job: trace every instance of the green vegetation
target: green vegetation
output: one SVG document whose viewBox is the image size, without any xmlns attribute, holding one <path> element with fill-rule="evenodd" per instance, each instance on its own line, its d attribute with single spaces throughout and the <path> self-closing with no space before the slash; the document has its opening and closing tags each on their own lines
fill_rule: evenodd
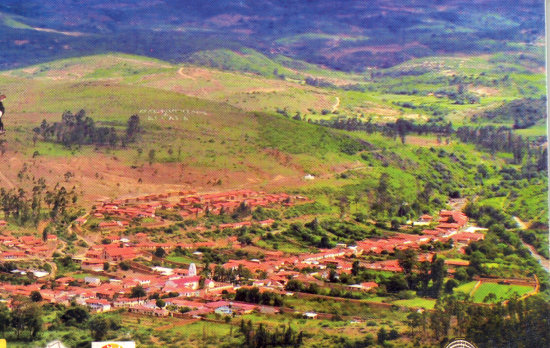
<svg viewBox="0 0 550 348">
<path fill-rule="evenodd" d="M 473 293 L 473 301 L 479 303 L 484 303 L 489 302 L 496 303 L 517 296 L 519 297 L 533 291 L 533 287 L 528 286 L 510 285 L 506 285 L 495 283 L 491 283 L 483 282 L 479 288 Z"/>
<path fill-rule="evenodd" d="M 519 99 L 506 103 L 499 107 L 489 110 L 485 110 L 479 115 L 475 115 L 471 118 L 473 122 L 486 120 L 496 123 L 500 122 L 505 123 L 509 123 L 513 121 L 513 127 L 516 129 L 522 129 L 530 127 L 536 124 L 539 120 L 543 120 L 547 118 L 546 111 L 546 98 L 541 98 L 539 99 Z"/>
<path fill-rule="evenodd" d="M 45 218 L 53 220 L 43 234 L 54 233 L 62 239 L 65 248 L 53 256 L 58 276 L 85 277 L 71 257 L 83 252 L 68 226 L 81 212 L 76 205 L 78 194 L 85 197 L 83 204 L 92 205 L 100 199 L 127 197 L 188 187 L 201 192 L 219 191 L 239 187 L 304 196 L 291 204 L 254 209 L 243 203 L 233 212 L 186 219 L 168 207 L 155 211 L 163 227 L 148 228 L 157 218 L 132 220 L 124 236 L 146 231 L 156 243 L 215 241 L 224 247 L 198 248 L 202 255 L 194 257 L 189 250 L 156 248 L 154 261 L 138 260 L 147 266 L 195 262 L 201 269 L 201 287 L 205 279 L 242 285 L 235 295 L 224 293 L 222 298 L 284 308 L 277 316 L 253 313 L 234 318 L 211 314 L 208 323 L 187 319 L 138 316 L 117 311 L 95 316 L 79 306 L 37 306 L 43 295 L 32 293 L 32 301 L 11 312 L 0 307 L 0 329 L 22 346 L 61 337 L 69 346 L 85 346 L 93 339 L 135 339 L 140 346 L 260 346 L 273 345 L 358 347 L 363 346 L 437 346 L 454 336 L 468 337 L 481 346 L 505 346 L 518 339 L 527 346 L 548 346 L 549 277 L 523 246 L 525 241 L 547 258 L 547 172 L 544 54 L 536 42 L 539 18 L 530 9 L 515 14 L 433 9 L 416 4 L 419 16 L 397 14 L 389 8 L 377 21 L 378 29 L 362 24 L 354 34 L 341 35 L 352 19 L 326 10 L 338 23 L 319 14 L 313 31 L 308 20 L 287 18 L 281 26 L 276 11 L 269 14 L 279 31 L 241 27 L 247 20 L 236 15 L 209 18 L 200 29 L 156 23 L 154 34 L 140 27 L 110 35 L 138 54 L 153 54 L 168 61 L 114 53 L 44 62 L 46 57 L 66 57 L 65 46 L 77 57 L 79 52 L 108 52 L 109 42 L 98 40 L 102 34 L 73 36 L 77 33 L 57 31 L 53 44 L 48 35 L 24 24 L 25 18 L 3 14 L 0 35 L 20 38 L 0 57 L 0 64 L 9 64 L 16 50 L 34 50 L 38 56 L 17 61 L 25 68 L 0 73 L 0 82 L 10 94 L 6 102 L 10 130 L 0 142 L 0 153 L 8 160 L 1 182 L 22 188 L 0 191 L 0 206 L 11 230 L 34 229 Z M 423 228 L 410 226 L 419 216 L 450 208 L 449 198 L 468 200 L 464 210 L 474 224 L 488 228 L 484 240 L 469 244 L 462 255 L 451 241 L 424 244 L 420 251 L 396 250 L 349 257 L 351 273 L 332 267 L 284 268 L 304 274 L 316 273 L 314 282 L 289 279 L 285 287 L 294 297 L 244 286 L 269 275 L 243 267 L 223 268 L 227 260 L 266 260 L 277 252 L 299 255 L 371 238 L 383 238 L 395 232 L 421 234 Z M 541 293 L 518 302 L 517 298 L 532 292 L 533 287 L 483 282 L 476 290 L 476 276 L 532 279 L 537 274 Z M 271 227 L 215 230 L 220 223 L 275 219 Z M 371 271 L 363 264 L 396 259 L 403 273 Z M 16 265 L 5 265 L 1 278 L 14 284 L 32 282 L 8 274 Z M 444 259 L 470 261 L 469 267 L 456 267 L 451 279 Z M 94 240 L 100 219 L 91 216 L 84 228 Z M 348 286 L 373 281 L 380 286 L 367 292 Z M 139 285 L 129 290 L 131 297 L 146 298 L 147 290 Z M 514 215 L 530 223 L 530 229 L 518 231 Z M 320 314 L 319 320 L 305 319 L 302 313 L 314 310 Z M 438 252 L 431 260 L 419 262 L 419 253 Z M 226 39 L 236 30 L 246 33 L 238 42 Z M 56 177 L 63 177 L 66 184 L 49 188 Z M 261 42 L 244 49 L 249 36 Z M 228 24 L 221 32 L 215 29 L 217 20 Z M 129 270 L 128 262 L 111 271 Z M 533 327 L 528 338 L 521 325 Z M 310 11 L 317 5 L 296 3 Z M 44 322 L 33 320 L 40 309 Z M 37 173 L 47 175 L 47 182 L 37 179 Z M 241 247 L 232 249 L 231 235 Z M 154 295 L 159 308 L 166 303 Z"/>
</svg>

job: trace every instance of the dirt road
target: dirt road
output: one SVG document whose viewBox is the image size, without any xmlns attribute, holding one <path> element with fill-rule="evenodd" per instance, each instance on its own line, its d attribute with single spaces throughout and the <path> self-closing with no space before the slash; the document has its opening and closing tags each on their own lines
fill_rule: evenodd
<svg viewBox="0 0 550 348">
<path fill-rule="evenodd" d="M 336 103 L 332 106 L 331 113 L 334 113 L 338 108 L 340 104 L 340 98 L 338 97 L 336 97 Z"/>
</svg>

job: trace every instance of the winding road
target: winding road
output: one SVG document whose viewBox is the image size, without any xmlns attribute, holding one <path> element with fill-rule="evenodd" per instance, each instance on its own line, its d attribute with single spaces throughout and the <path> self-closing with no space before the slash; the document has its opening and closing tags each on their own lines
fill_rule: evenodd
<svg viewBox="0 0 550 348">
<path fill-rule="evenodd" d="M 520 238 L 520 239 L 524 246 L 528 249 L 531 254 L 541 265 L 549 274 L 550 272 L 550 261 L 539 254 L 537 252 L 535 248 L 531 245 L 527 243 Z M 521 230 L 527 230 L 530 226 L 517 217 L 513 216 L 514 219 Z"/>
</svg>

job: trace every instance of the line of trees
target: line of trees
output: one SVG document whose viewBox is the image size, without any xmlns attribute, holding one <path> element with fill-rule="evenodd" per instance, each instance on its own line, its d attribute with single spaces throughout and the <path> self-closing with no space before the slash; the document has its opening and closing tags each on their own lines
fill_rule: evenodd
<svg viewBox="0 0 550 348">
<path fill-rule="evenodd" d="M 369 134 L 376 133 L 380 133 L 386 136 L 394 138 L 398 136 L 404 144 L 407 135 L 411 133 L 415 133 L 420 135 L 429 133 L 436 134 L 443 136 L 450 136 L 453 132 L 453 127 L 451 122 L 446 122 L 436 119 L 420 124 L 407 120 L 401 118 L 392 123 L 374 123 L 370 117 L 366 122 L 359 118 L 341 117 L 329 120 L 322 120 L 314 121 L 314 123 L 327 127 L 350 131 L 363 131 Z"/>
<path fill-rule="evenodd" d="M 330 120 L 315 120 L 314 123 L 327 127 L 350 131 L 363 131 L 369 134 L 378 133 L 396 139 L 398 136 L 404 145 L 408 134 L 415 133 L 419 135 L 426 134 L 436 134 L 440 142 L 442 137 L 449 137 L 454 134 L 463 142 L 474 144 L 493 153 L 498 152 L 507 152 L 513 154 L 514 163 L 521 164 L 526 155 L 533 160 L 538 170 L 547 170 L 547 149 L 539 146 L 546 142 L 546 137 L 530 140 L 524 139 L 521 135 L 517 135 L 508 127 L 483 126 L 477 127 L 464 126 L 454 130 L 451 122 L 445 122 L 441 119 L 434 119 L 422 124 L 400 118 L 393 123 L 373 123 L 371 118 L 365 121 L 358 118 L 340 117 Z M 514 128 L 526 128 L 522 126 L 514 126 Z"/>
<path fill-rule="evenodd" d="M 115 148 L 118 144 L 124 146 L 129 143 L 135 142 L 141 130 L 139 115 L 132 115 L 128 120 L 124 134 L 120 134 L 114 127 L 107 127 L 99 126 L 91 117 L 87 116 L 85 110 L 81 110 L 75 114 L 70 111 L 66 111 L 62 114 L 61 121 L 50 124 L 44 119 L 40 126 L 33 129 L 36 137 L 41 136 L 44 141 L 50 141 L 62 144 L 68 147 L 74 145 L 92 145 L 101 146 L 108 145 Z"/>
<path fill-rule="evenodd" d="M 456 134 L 461 141 L 467 143 L 473 143 L 494 153 L 500 151 L 513 153 L 514 157 L 514 162 L 518 164 L 521 163 L 528 147 L 529 143 L 524 140 L 522 136 L 517 136 L 513 134 L 512 130 L 506 127 L 493 127 L 495 126 L 472 127 L 464 126 L 457 129 Z"/>
</svg>

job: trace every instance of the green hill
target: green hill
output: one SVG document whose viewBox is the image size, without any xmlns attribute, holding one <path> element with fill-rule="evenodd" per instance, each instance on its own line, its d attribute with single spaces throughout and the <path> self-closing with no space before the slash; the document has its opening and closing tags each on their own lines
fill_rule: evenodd
<svg viewBox="0 0 550 348">
<path fill-rule="evenodd" d="M 0 81 L 8 93 L 6 124 L 11 131 L 6 134 L 8 156 L 15 158 L 14 166 L 19 167 L 30 161 L 37 162 L 35 175 L 46 173 L 54 180 L 76 167 L 83 172 L 79 181 L 81 188 L 92 187 L 97 182 L 95 195 L 120 195 L 160 189 L 183 184 L 206 190 L 220 189 L 219 182 L 225 187 L 254 187 L 279 190 L 297 189 L 329 201 L 340 192 L 365 192 L 366 197 L 375 189 L 382 174 L 388 174 L 392 194 L 418 211 L 429 211 L 442 205 L 449 195 L 466 195 L 476 193 L 482 184 L 476 178 L 478 165 L 484 163 L 489 167 L 500 168 L 507 160 L 507 155 L 492 157 L 449 139 L 451 143 L 437 142 L 435 136 L 409 136 L 405 146 L 395 139 L 376 134 L 340 131 L 296 120 L 274 113 L 285 108 L 290 117 L 296 111 L 301 111 L 303 119 L 319 117 L 331 118 L 336 114 L 321 115 L 319 110 L 332 107 L 338 99 L 340 116 L 362 107 L 377 113 L 392 112 L 391 116 L 379 116 L 378 121 L 392 121 L 399 117 L 407 117 L 405 104 L 448 107 L 464 114 L 491 104 L 458 105 L 448 98 L 425 94 L 398 94 L 389 90 L 401 77 L 381 76 L 365 82 L 372 90 L 358 91 L 312 86 L 256 75 L 192 66 L 178 66 L 158 60 L 119 54 L 112 54 L 63 60 L 1 73 Z M 66 109 L 75 112 L 83 108 L 99 125 L 113 127 L 121 133 L 129 116 L 138 114 L 144 130 L 138 141 L 125 147 L 65 147 L 35 139 L 32 131 L 45 118 L 49 124 L 58 120 Z M 508 206 L 516 207 L 521 198 L 529 206 L 539 206 L 540 196 L 526 197 L 518 194 L 511 196 Z M 425 108 L 409 109 L 412 116 L 420 119 L 430 117 Z M 422 201 L 419 197 L 428 182 L 434 190 L 430 199 Z M 317 179 L 307 184 L 302 178 L 307 173 L 313 173 Z M 523 210 L 533 218 L 532 208 Z M 493 180 L 497 180 L 501 175 L 495 170 Z M 441 85 L 450 80 L 434 80 Z M 108 177 L 99 175 L 102 171 L 109 172 Z M 139 180 L 147 185 L 135 186 Z M 420 75 L 426 81 L 429 75 Z"/>
<path fill-rule="evenodd" d="M 315 72 L 319 73 L 323 70 L 314 65 L 286 57 L 278 56 L 272 59 L 254 50 L 242 47 L 239 51 L 223 49 L 196 52 L 187 57 L 186 61 L 192 64 L 232 71 L 248 72 L 268 77 L 276 77 L 283 78 L 287 77 L 295 79 L 303 79 L 303 72 Z"/>
</svg>

